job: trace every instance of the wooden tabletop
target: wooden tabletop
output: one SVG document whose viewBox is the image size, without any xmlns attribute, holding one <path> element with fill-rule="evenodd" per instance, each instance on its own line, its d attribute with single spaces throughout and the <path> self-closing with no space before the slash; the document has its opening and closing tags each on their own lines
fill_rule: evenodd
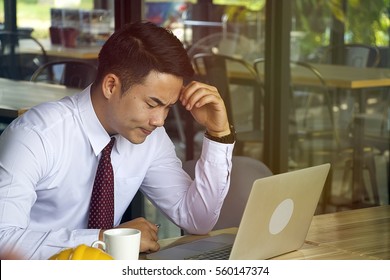
<svg viewBox="0 0 390 280">
<path fill-rule="evenodd" d="M 386 68 L 361 68 L 346 66 L 338 65 L 316 64 L 311 64 L 316 68 L 317 68 L 322 75 L 328 86 L 333 87 L 348 89 L 357 89 L 377 87 L 383 87 L 390 86 L 390 69 Z"/>
<path fill-rule="evenodd" d="M 53 85 L 42 83 L 37 83 L 25 81 L 18 81 L 0 78 L 0 117 L 15 118 L 27 109 L 44 102 L 61 99 L 62 97 L 72 95 L 80 91 L 80 89 L 70 88 L 59 85 Z"/>
<path fill-rule="evenodd" d="M 328 87 L 347 89 L 360 89 L 378 87 L 390 87 L 390 69 L 386 68 L 360 68 L 340 65 L 320 64 L 310 64 L 319 71 L 325 82 Z M 304 85 L 318 85 L 319 81 L 311 72 L 306 70 L 302 67 L 297 67 L 291 66 L 291 78 L 293 83 Z M 237 66 L 233 65 L 229 69 L 229 77 L 241 79 L 250 79 L 246 73 Z M 264 73 L 260 73 L 260 79 L 264 80 Z"/>
<path fill-rule="evenodd" d="M 286 260 L 295 259 L 324 260 L 359 260 L 382 259 L 390 259 L 390 205 L 382 206 L 320 215 L 314 216 L 304 245 L 298 250 L 275 257 L 272 259 Z M 222 233 L 236 233 L 238 228 L 230 228 L 228 229 L 218 230 L 214 231 L 207 235 L 201 236 L 190 235 L 165 239 L 159 241 L 161 248 L 165 248 Z M 146 258 L 142 253 L 140 259 Z"/>
<path fill-rule="evenodd" d="M 53 45 L 49 43 L 50 44 L 45 44 L 45 50 L 48 56 L 52 57 L 63 58 L 71 59 L 92 60 L 96 60 L 98 57 L 99 52 L 101 48 L 100 46 L 84 46 L 72 48 L 67 48 L 60 45 Z"/>
<path fill-rule="evenodd" d="M 320 215 L 314 217 L 306 240 L 309 242 L 332 248 L 339 250 L 343 250 L 354 253 L 367 258 L 390 259 L 390 205 L 339 212 L 330 214 Z"/>
<path fill-rule="evenodd" d="M 49 39 L 40 39 L 39 41 L 45 49 L 47 55 L 52 58 L 80 59 L 81 60 L 97 60 L 98 56 L 101 46 L 80 46 L 73 48 L 68 48 L 61 45 L 55 45 L 51 43 Z M 24 51 L 29 52 L 38 52 L 37 48 L 30 46 L 27 42 L 20 46 Z"/>
</svg>

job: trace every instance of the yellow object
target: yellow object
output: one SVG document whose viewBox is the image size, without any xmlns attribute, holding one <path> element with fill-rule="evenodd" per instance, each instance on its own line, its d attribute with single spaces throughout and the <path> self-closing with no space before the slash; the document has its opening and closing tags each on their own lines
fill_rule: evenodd
<svg viewBox="0 0 390 280">
<path fill-rule="evenodd" d="M 74 248 L 71 248 L 65 249 L 54 255 L 49 258 L 49 260 L 114 260 L 111 256 L 100 249 L 88 246 L 84 244 L 82 244 Z"/>
</svg>

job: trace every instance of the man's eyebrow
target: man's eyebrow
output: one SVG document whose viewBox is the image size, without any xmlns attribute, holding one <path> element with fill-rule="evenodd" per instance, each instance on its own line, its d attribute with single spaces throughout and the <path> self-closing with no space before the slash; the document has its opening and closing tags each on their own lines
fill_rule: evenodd
<svg viewBox="0 0 390 280">
<path fill-rule="evenodd" d="M 162 101 L 159 99 L 155 97 L 148 97 L 159 105 L 162 106 L 166 106 L 166 104 Z"/>
<path fill-rule="evenodd" d="M 160 106 L 166 107 L 165 106 L 171 107 L 175 104 L 167 104 L 162 101 L 158 98 L 154 97 L 148 97 L 155 102 Z"/>
</svg>

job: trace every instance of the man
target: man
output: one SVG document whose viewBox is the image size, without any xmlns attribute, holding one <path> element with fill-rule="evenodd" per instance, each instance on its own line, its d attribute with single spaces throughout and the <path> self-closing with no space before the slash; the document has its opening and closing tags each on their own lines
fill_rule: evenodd
<svg viewBox="0 0 390 280">
<path fill-rule="evenodd" d="M 114 177 L 114 210 L 112 227 L 127 227 L 140 229 L 142 233 L 140 252 L 159 250 L 156 225 L 142 218 L 120 224 L 123 213 L 139 189 L 164 213 L 177 225 L 190 233 L 203 234 L 211 230 L 216 221 L 230 182 L 231 160 L 234 138 L 229 125 L 225 106 L 216 88 L 205 84 L 194 81 L 184 84 L 193 74 L 192 66 L 181 43 L 171 32 L 147 22 L 129 25 L 113 34 L 100 50 L 98 72 L 95 82 L 81 93 L 60 100 L 39 105 L 29 110 L 7 128 L 0 139 L 0 250 L 17 253 L 26 259 L 46 259 L 65 247 L 74 247 L 82 243 L 89 245 L 95 240 L 102 239 L 103 228 L 88 228 L 91 199 L 97 167 L 104 147 L 114 138 L 111 160 Z M 194 181 L 182 170 L 180 161 L 176 156 L 174 146 L 163 126 L 169 110 L 176 102 L 181 103 L 206 130 L 201 156 L 198 162 Z"/>
</svg>

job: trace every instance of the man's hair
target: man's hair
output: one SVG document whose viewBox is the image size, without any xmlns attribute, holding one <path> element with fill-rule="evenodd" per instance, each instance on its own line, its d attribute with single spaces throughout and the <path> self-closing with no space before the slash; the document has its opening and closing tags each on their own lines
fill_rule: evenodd
<svg viewBox="0 0 390 280">
<path fill-rule="evenodd" d="M 98 71 L 96 81 L 101 82 L 105 75 L 112 73 L 118 76 L 122 84 L 122 91 L 125 92 L 133 85 L 142 83 L 147 75 L 152 71 L 174 75 L 187 80 L 193 76 L 194 71 L 187 53 L 179 39 L 170 31 L 164 28 L 149 22 L 136 22 L 127 25 L 113 33 L 103 46 L 99 54 L 99 58 Z"/>
</svg>

